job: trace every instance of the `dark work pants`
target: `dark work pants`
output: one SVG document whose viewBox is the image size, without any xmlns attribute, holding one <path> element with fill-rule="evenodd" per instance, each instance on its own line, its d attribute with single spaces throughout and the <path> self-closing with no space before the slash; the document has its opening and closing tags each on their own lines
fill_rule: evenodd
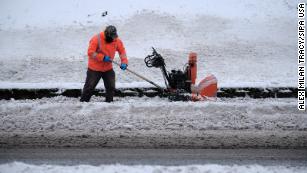
<svg viewBox="0 0 307 173">
<path fill-rule="evenodd" d="M 108 71 L 104 72 L 94 71 L 90 69 L 88 69 L 85 84 L 82 93 L 80 101 L 83 102 L 89 102 L 94 90 L 98 83 L 101 78 L 103 79 L 104 84 L 106 92 L 106 97 L 105 101 L 108 102 L 112 102 L 113 100 L 114 93 L 115 87 L 115 73 L 112 69 Z"/>
</svg>

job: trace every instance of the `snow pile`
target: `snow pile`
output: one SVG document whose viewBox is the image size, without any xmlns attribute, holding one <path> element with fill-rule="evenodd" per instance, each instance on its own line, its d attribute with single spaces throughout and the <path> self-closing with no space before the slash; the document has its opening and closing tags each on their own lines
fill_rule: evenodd
<svg viewBox="0 0 307 173">
<path fill-rule="evenodd" d="M 63 89 L 83 89 L 84 83 L 68 82 L 54 82 L 34 83 L 23 83 L 17 82 L 19 83 L 5 82 L 0 82 L 0 89 L 50 89 L 54 88 Z M 147 82 L 130 82 L 128 83 L 117 83 L 116 86 L 117 89 L 122 88 L 139 88 L 154 87 L 153 85 Z M 104 89 L 104 85 L 101 79 L 101 82 L 97 85 L 96 89 Z M 160 83 L 156 83 L 160 86 L 165 87 L 165 84 L 162 82 L 158 82 Z M 267 86 L 262 86 L 265 87 Z"/>
<path fill-rule="evenodd" d="M 44 146 L 85 146 L 136 147 L 182 146 L 187 147 L 268 147 L 272 146 L 287 147 L 307 147 L 307 117 L 304 112 L 298 111 L 296 107 L 296 99 L 220 99 L 216 102 L 170 102 L 166 99 L 156 98 L 116 98 L 115 103 L 103 103 L 104 98 L 96 97 L 89 103 L 80 103 L 77 98 L 56 97 L 36 100 L 22 100 L 0 101 L 0 139 L 3 146 L 25 145 Z"/>
<path fill-rule="evenodd" d="M 84 165 L 68 166 L 46 165 L 32 165 L 19 162 L 11 162 L 13 163 L 4 164 L 0 165 L 0 173 L 38 173 L 42 172 L 47 173 L 51 173 L 55 172 L 60 173 L 85 173 L 89 172 L 94 173 L 115 173 L 119 172 L 124 173 L 172 173 L 176 172 L 187 173 L 199 173 L 203 172 L 210 173 L 246 173 L 246 172 L 253 173 L 295 173 L 302 173 L 306 171 L 307 167 L 297 167 L 275 166 L 247 165 L 231 165 L 233 166 L 225 165 L 218 165 L 214 164 L 200 165 L 174 166 L 160 166 L 138 165 L 133 166 L 119 165 L 102 165 L 98 166 Z"/>
<path fill-rule="evenodd" d="M 288 17 L 296 7 L 297 3 L 290 0 L 272 0 L 271 2 L 263 1 L 257 2 L 250 0 L 232 0 L 231 2 L 226 0 L 221 0 L 217 2 L 213 2 L 209 0 L 194 0 L 187 2 L 184 0 L 171 0 L 167 2 L 160 0 L 148 0 L 145 2 L 141 0 L 127 0 L 124 2 L 117 0 L 102 3 L 98 0 L 91 0 L 87 1 L 79 0 L 68 0 L 64 2 L 57 0 L 50 1 L 46 0 L 42 1 L 38 0 L 25 0 L 21 2 L 17 0 L 2 0 L 0 14 L 1 28 L 6 29 L 21 29 L 34 27 L 35 28 L 44 28 L 51 27 L 55 28 L 69 25 L 76 26 L 96 26 L 107 21 L 114 21 L 127 18 L 142 10 L 155 11 L 163 13 L 169 13 L 182 18 L 189 18 L 196 15 L 203 14 L 218 16 L 223 16 L 229 18 L 254 18 L 259 20 L 263 20 L 263 18 Z M 103 17 L 102 14 L 106 11 L 108 12 L 107 16 Z"/>
<path fill-rule="evenodd" d="M 104 103 L 104 97 L 94 97 L 90 103 L 83 103 L 79 102 L 78 98 L 67 98 L 59 95 L 59 97 L 38 99 L 36 100 L 11 100 L 13 101 L 0 100 L 1 132 L 13 132 L 24 131 L 29 132 L 37 129 L 37 131 L 44 130 L 58 131 L 59 130 L 72 130 L 82 129 L 82 131 L 112 130 L 124 128 L 129 126 L 131 130 L 139 130 L 143 129 L 152 130 L 164 130 L 166 129 L 175 130 L 179 129 L 184 130 L 235 130 L 239 129 L 262 130 L 307 130 L 307 116 L 296 109 L 296 99 L 240 99 L 220 99 L 216 102 L 169 102 L 167 98 L 146 98 L 148 97 L 136 98 L 116 98 L 115 103 Z"/>
<path fill-rule="evenodd" d="M 206 75 L 211 73 L 217 76 L 220 86 L 240 86 L 244 85 L 257 86 L 296 86 L 296 62 L 291 58 L 296 56 L 296 1 L 284 0 L 261 1 L 245 0 L 222 0 L 217 2 L 208 0 L 176 1 L 149 0 L 149 1 L 136 0 L 102 2 L 98 0 L 86 1 L 80 1 L 68 0 L 64 2 L 59 0 L 51 1 L 26 0 L 21 2 L 16 0 L 2 0 L 0 6 L 0 80 L 13 83 L 58 83 L 84 83 L 87 63 L 86 51 L 89 39 L 107 25 L 112 24 L 118 26 L 119 34 L 125 44 L 130 61 L 129 67 L 155 81 L 163 83 L 162 75 L 158 69 L 150 69 L 146 68 L 142 59 L 151 52 L 150 47 L 154 46 L 166 58 L 167 69 L 182 68 L 186 62 L 190 51 L 198 52 L 198 80 L 203 79 Z M 141 80 L 131 74 L 125 74 L 115 67 L 117 74 L 117 83 L 128 83 Z M 109 11 L 107 16 L 101 18 L 101 12 Z"/>
</svg>

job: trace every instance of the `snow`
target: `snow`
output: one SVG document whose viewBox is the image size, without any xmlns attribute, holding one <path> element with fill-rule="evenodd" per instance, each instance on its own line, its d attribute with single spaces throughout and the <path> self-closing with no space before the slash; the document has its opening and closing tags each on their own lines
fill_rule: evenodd
<svg viewBox="0 0 307 173">
<path fill-rule="evenodd" d="M 118 165 L 103 165 L 97 166 L 85 165 L 69 166 L 47 165 L 33 165 L 27 164 L 20 162 L 14 162 L 0 165 L 0 173 L 37 173 L 41 172 L 48 173 L 58 172 L 59 173 L 63 172 L 68 173 L 85 173 L 89 172 L 94 173 L 102 173 L 100 172 L 109 173 L 115 173 L 119 172 L 126 173 L 144 173 L 142 172 L 151 173 L 171 173 L 175 172 L 190 173 L 199 173 L 203 172 L 210 173 L 246 173 L 246 172 L 253 173 L 290 173 L 294 172 L 297 173 L 302 173 L 306 171 L 307 167 L 297 167 L 275 166 L 247 165 L 219 165 L 215 164 L 199 165 L 175 166 L 161 166 L 139 165 L 134 165 L 132 166 L 116 164 Z"/>
<path fill-rule="evenodd" d="M 80 83 L 66 82 L 62 83 L 61 81 L 60 83 L 54 82 L 34 83 L 33 83 L 11 82 L 0 82 L 0 89 L 6 89 L 10 88 L 15 89 L 49 89 L 53 88 L 66 89 L 82 89 L 84 84 L 85 83 Z M 132 82 L 128 83 L 117 83 L 116 86 L 118 88 L 139 88 L 154 87 L 153 85 L 147 82 Z M 96 88 L 104 88 L 104 86 L 103 82 L 100 82 L 97 86 Z M 157 83 L 158 85 L 163 86 L 164 86 L 164 83 Z"/>
<path fill-rule="evenodd" d="M 151 52 L 151 47 L 154 46 L 165 58 L 168 70 L 175 68 L 182 68 L 187 61 L 189 52 L 193 51 L 198 54 L 198 82 L 209 74 L 213 74 L 219 79 L 219 86 L 226 87 L 240 87 L 244 86 L 257 87 L 261 86 L 274 87 L 296 87 L 296 63 L 293 59 L 296 55 L 296 6 L 298 1 L 282 0 L 263 1 L 243 0 L 233 0 L 209 1 L 211 0 L 173 1 L 152 0 L 146 1 L 138 0 L 116 1 L 109 1 L 103 4 L 100 0 L 84 1 L 67 0 L 63 2 L 59 0 L 50 1 L 28 0 L 21 1 L 13 0 L 1 0 L 0 5 L 0 72 L 1 88 L 26 83 L 31 83 L 48 87 L 56 85 L 65 87 L 80 86 L 85 80 L 87 61 L 86 53 L 89 39 L 107 25 L 112 24 L 117 26 L 120 36 L 125 44 L 129 60 L 129 68 L 140 73 L 158 83 L 163 83 L 162 73 L 157 69 L 147 69 L 142 59 Z M 128 88 L 130 83 L 134 86 L 144 86 L 133 82 L 144 82 L 134 76 L 115 67 L 118 86 L 124 85 Z M 109 11 L 107 16 L 101 18 L 101 12 Z"/>
<path fill-rule="evenodd" d="M 85 147 L 90 146 L 127 147 L 142 147 L 175 146 L 215 148 L 220 147 L 232 148 L 259 147 L 306 147 L 307 141 L 307 117 L 304 112 L 297 111 L 296 99 L 220 99 L 216 101 L 200 102 L 170 102 L 165 98 L 130 97 L 116 98 L 114 103 L 105 103 L 103 97 L 94 97 L 90 103 L 82 103 L 76 98 L 59 97 L 31 100 L 0 100 L 0 143 L 6 146 L 81 146 Z"/>
<path fill-rule="evenodd" d="M 20 82 L 0 82 L 0 89 L 49 89 L 53 88 L 64 89 L 82 89 L 84 85 L 84 82 L 79 83 L 75 82 L 39 82 L 34 83 Z M 222 88 L 248 88 L 252 87 L 257 88 L 268 88 L 277 87 L 274 83 L 266 82 L 243 82 L 238 85 L 236 83 L 232 82 L 228 82 L 228 83 L 221 84 L 217 87 Z M 116 84 L 116 88 L 142 88 L 155 87 L 155 86 L 147 82 L 138 81 L 138 82 L 134 81 L 132 82 L 127 82 L 123 83 L 117 82 Z M 165 88 L 166 87 L 164 81 L 159 81 L 161 82 L 154 82 L 163 88 Z M 103 82 L 99 82 L 96 88 L 103 88 L 104 90 L 104 86 Z M 286 88 L 289 87 L 294 87 L 294 86 L 287 83 L 285 83 L 281 86 Z"/>
<path fill-rule="evenodd" d="M 296 45 L 296 6 L 299 0 L 221 0 L 217 1 L 205 0 L 145 0 L 106 1 L 94 0 L 0 0 L 0 89 L 15 88 L 33 89 L 42 88 L 80 89 L 84 84 L 87 66 L 87 48 L 89 39 L 110 24 L 115 25 L 126 47 L 129 60 L 129 68 L 164 86 L 163 78 L 159 69 L 148 69 L 142 60 L 150 53 L 152 45 L 164 57 L 168 71 L 174 68 L 181 69 L 187 62 L 189 53 L 194 50 L 198 55 L 198 82 L 211 73 L 219 80 L 219 87 L 296 87 L 297 78 Z M 0 100 L 0 147 L 87 147 L 180 148 L 307 148 L 307 117 L 304 112 L 297 111 L 297 99 L 252 99 L 248 98 L 228 99 L 219 98 L 214 102 L 170 102 L 165 98 L 130 97 L 116 98 L 114 103 L 105 103 L 103 97 L 94 97 L 90 103 L 80 103 L 78 98 L 59 97 L 34 100 Z M 67 166 L 51 165 L 33 165 L 20 162 L 13 162 L 0 165 L 0 173 L 13 172 L 115 172 L 153 172 L 157 173 L 178 172 L 269 172 L 305 172 L 307 167 L 248 165 L 220 165 L 216 164 L 176 166 L 124 165 L 102 165 L 98 166 L 84 165 Z M 116 74 L 116 88 L 151 87 L 151 85 L 127 72 L 121 71 L 118 67 L 114 67 Z M 100 14 L 107 11 L 108 15 L 103 18 Z M 104 86 L 100 81 L 99 88 Z"/>
<path fill-rule="evenodd" d="M 265 17 L 279 16 L 284 17 L 291 15 L 291 9 L 296 7 L 296 4 L 290 1 L 285 0 L 281 2 L 277 0 L 273 0 L 270 4 L 266 1 L 254 2 L 255 1 L 232 0 L 232 2 L 225 0 L 218 1 L 218 2 L 195 0 L 188 2 L 181 0 L 173 0 L 166 2 L 162 0 L 149 0 L 145 2 L 140 0 L 128 0 L 124 2 L 117 0 L 106 3 L 102 3 L 96 0 L 85 1 L 79 0 L 67 0 L 65 3 L 60 0 L 49 1 L 31 0 L 25 0 L 21 2 L 17 0 L 3 0 L 1 3 L 2 8 L 1 13 L 1 21 L 4 28 L 23 28 L 27 25 L 29 26 L 41 27 L 41 28 L 50 26 L 55 27 L 76 24 L 76 22 L 86 25 L 101 24 L 99 23 L 105 20 L 118 19 L 133 15 L 134 13 L 145 9 L 165 13 L 170 13 L 180 17 L 201 14 L 207 14 L 221 16 L 226 16 L 229 18 L 248 18 L 253 17 L 261 19 Z M 101 18 L 101 14 L 106 11 L 108 12 L 110 19 Z M 263 13 L 258 13 L 260 8 Z"/>
</svg>

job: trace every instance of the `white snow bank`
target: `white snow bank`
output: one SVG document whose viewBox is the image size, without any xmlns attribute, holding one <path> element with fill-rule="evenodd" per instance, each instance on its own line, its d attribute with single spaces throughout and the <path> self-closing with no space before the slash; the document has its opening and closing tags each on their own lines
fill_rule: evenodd
<svg viewBox="0 0 307 173">
<path fill-rule="evenodd" d="M 17 0 L 2 0 L 0 6 L 0 23 L 1 28 L 8 28 L 41 27 L 56 27 L 68 25 L 96 25 L 106 21 L 107 20 L 119 20 L 130 16 L 139 11 L 146 10 L 158 11 L 162 13 L 167 13 L 184 18 L 188 18 L 192 15 L 203 14 L 209 14 L 215 16 L 225 16 L 229 18 L 252 18 L 261 19 L 274 16 L 285 17 L 292 15 L 292 11 L 295 10 L 296 5 L 293 1 L 287 0 L 282 1 L 278 0 L 265 1 L 241 0 L 221 0 L 217 2 L 208 0 L 192 0 L 188 2 L 184 0 L 171 0 L 166 2 L 162 0 L 149 0 L 145 1 L 139 0 L 129 0 L 123 1 L 117 0 L 102 2 L 99 0 L 65 0 L 67 1 L 55 0 L 51 1 L 45 0 L 25 0 L 21 1 Z M 104 11 L 108 11 L 108 15 L 104 18 L 100 16 Z"/>
<path fill-rule="evenodd" d="M 215 74 L 221 86 L 262 86 L 266 85 L 280 87 L 291 86 L 296 88 L 297 64 L 293 59 L 296 55 L 296 9 L 297 1 L 283 0 L 262 1 L 246 0 L 229 0 L 213 1 L 209 0 L 175 1 L 152 0 L 146 1 L 139 0 L 115 1 L 102 2 L 98 0 L 86 1 L 61 0 L 50 1 L 28 0 L 21 1 L 13 0 L 2 0 L 0 6 L 0 80 L 5 82 L 32 83 L 81 83 L 85 81 L 87 62 L 86 53 L 89 39 L 107 25 L 112 24 L 117 26 L 120 36 L 125 44 L 129 60 L 129 68 L 138 72 L 158 83 L 163 83 L 162 75 L 158 69 L 147 69 L 142 59 L 151 52 L 150 47 L 154 46 L 165 58 L 168 70 L 174 68 L 181 69 L 187 61 L 189 52 L 194 50 L 198 55 L 198 80 L 203 79 L 209 73 Z M 121 73 L 117 67 L 116 69 L 118 83 L 140 82 L 141 80 L 130 74 Z M 101 13 L 105 11 L 110 13 L 105 17 L 101 17 Z"/>
<path fill-rule="evenodd" d="M 41 82 L 39 83 L 35 82 L 31 83 L 19 82 L 0 82 L 0 89 L 49 89 L 53 88 L 64 89 L 83 89 L 84 83 L 84 82 L 79 83 L 73 82 Z M 290 84 L 285 82 L 283 83 L 279 83 L 280 85 L 276 86 L 276 84 L 269 82 L 243 82 L 239 84 L 234 82 L 229 81 L 228 83 L 223 83 L 218 85 L 219 88 L 228 88 L 226 87 L 235 88 L 242 88 L 247 87 L 264 88 L 285 87 L 294 87 L 294 86 Z M 124 88 L 146 88 L 151 87 L 155 88 L 155 86 L 147 82 L 143 82 L 139 81 L 140 82 L 132 82 L 126 83 L 116 82 L 116 87 L 117 89 Z M 165 88 L 166 87 L 164 82 L 160 81 L 161 82 L 152 81 L 154 82 L 163 88 Z M 96 88 L 98 89 L 100 88 L 104 89 L 104 85 L 102 81 L 102 79 L 97 86 Z"/>
<path fill-rule="evenodd" d="M 142 129 L 153 130 L 224 130 L 248 129 L 253 130 L 307 130 L 307 117 L 304 113 L 297 110 L 296 105 L 296 99 L 251 99 L 247 98 L 227 99 L 218 99 L 218 101 L 196 102 L 169 102 L 167 98 L 130 97 L 120 98 L 115 98 L 115 102 L 111 103 L 104 103 L 104 97 L 93 97 L 90 103 L 85 103 L 79 102 L 79 98 L 70 98 L 59 96 L 60 97 L 47 98 L 32 100 L 0 100 L 0 116 L 1 132 L 21 132 L 28 133 L 45 131 L 47 133 L 51 132 L 60 134 L 63 130 L 70 133 L 77 133 L 81 130 L 88 133 L 109 130 L 123 130 L 128 129 L 137 131 Z"/>
<path fill-rule="evenodd" d="M 105 103 L 103 97 L 94 97 L 90 103 L 80 103 L 78 98 L 55 97 L 35 100 L 0 100 L 0 143 L 4 146 L 80 146 L 137 147 L 181 146 L 190 147 L 227 147 L 241 148 L 248 147 L 266 147 L 275 146 L 292 148 L 307 146 L 307 117 L 304 112 L 297 111 L 297 99 L 219 99 L 215 102 L 170 102 L 166 99 L 157 98 L 138 98 L 134 97 L 116 98 L 114 103 Z"/>
<path fill-rule="evenodd" d="M 0 89 L 49 89 L 53 88 L 66 89 L 83 89 L 84 83 L 68 83 L 63 82 L 59 83 L 54 82 L 38 83 L 29 83 L 9 82 L 0 82 Z M 147 82 L 131 82 L 129 83 L 116 83 L 116 88 L 137 88 L 154 87 L 156 87 Z M 104 88 L 104 85 L 102 81 L 97 85 L 96 89 L 97 88 Z M 156 83 L 159 85 L 163 87 L 165 87 L 165 84 L 163 83 Z"/>
<path fill-rule="evenodd" d="M 175 166 L 161 166 L 139 165 L 132 166 L 122 165 L 102 165 L 98 166 L 84 165 L 69 166 L 47 165 L 35 165 L 27 164 L 20 162 L 14 162 L 0 165 L 0 173 L 42 173 L 40 172 L 48 173 L 55 173 L 53 172 L 62 173 L 99 173 L 155 173 L 172 173 L 176 172 L 187 173 L 202 173 L 200 172 L 212 173 L 260 173 L 258 172 L 265 173 L 305 173 L 307 167 L 298 167 L 276 166 L 247 165 L 219 165 L 215 164 L 199 165 Z"/>
</svg>

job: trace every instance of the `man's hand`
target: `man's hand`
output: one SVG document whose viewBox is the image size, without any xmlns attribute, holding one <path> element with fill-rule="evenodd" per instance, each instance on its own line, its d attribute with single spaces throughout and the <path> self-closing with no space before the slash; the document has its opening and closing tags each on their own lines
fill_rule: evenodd
<svg viewBox="0 0 307 173">
<path fill-rule="evenodd" d="M 103 61 L 104 62 L 112 62 L 111 58 L 108 56 L 104 56 Z"/>
<path fill-rule="evenodd" d="M 126 70 L 128 65 L 124 63 L 123 62 L 120 66 L 120 67 L 122 70 Z"/>
</svg>

